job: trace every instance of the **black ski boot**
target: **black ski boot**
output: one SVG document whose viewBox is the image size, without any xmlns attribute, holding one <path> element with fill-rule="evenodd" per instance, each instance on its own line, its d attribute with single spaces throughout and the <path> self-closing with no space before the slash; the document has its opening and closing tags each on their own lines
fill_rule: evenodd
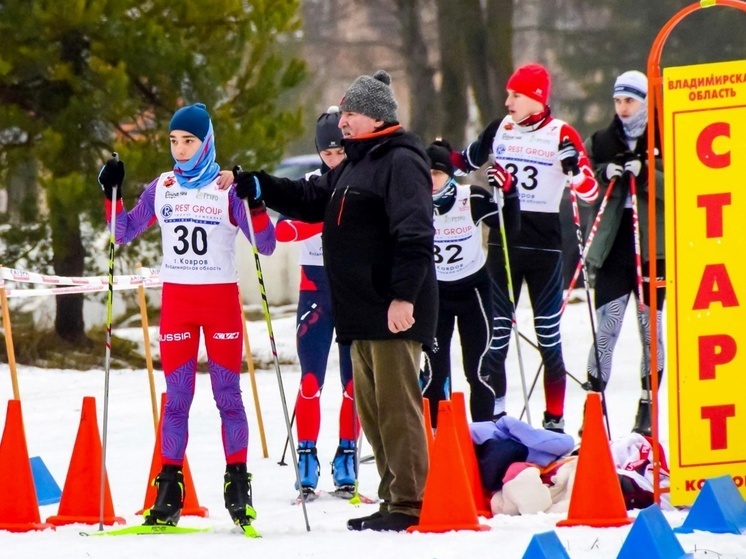
<svg viewBox="0 0 746 559">
<path fill-rule="evenodd" d="M 565 424 L 564 420 L 562 416 L 557 416 L 545 411 L 543 415 L 542 427 L 546 430 L 564 434 L 564 430 Z"/>
<path fill-rule="evenodd" d="M 256 510 L 253 508 L 251 484 L 252 476 L 248 473 L 246 464 L 228 464 L 226 468 L 224 479 L 224 498 L 226 508 L 235 524 L 243 528 L 250 526 L 251 522 L 256 518 Z"/>
<path fill-rule="evenodd" d="M 640 398 L 634 426 L 632 430 L 634 432 L 648 437 L 652 436 L 651 417 L 651 402 Z"/>
<path fill-rule="evenodd" d="M 161 471 L 152 482 L 157 488 L 157 493 L 154 505 L 143 513 L 145 520 L 144 525 L 168 525 L 175 526 L 179 520 L 185 497 L 183 474 L 179 466 L 171 465 L 164 465 Z"/>
<path fill-rule="evenodd" d="M 648 437 L 652 436 L 652 427 L 651 423 L 652 409 L 652 380 L 650 374 L 646 374 L 641 378 L 642 392 L 639 402 L 634 426 L 632 430 L 634 432 Z M 659 387 L 664 372 L 660 369 L 657 380 Z"/>
</svg>

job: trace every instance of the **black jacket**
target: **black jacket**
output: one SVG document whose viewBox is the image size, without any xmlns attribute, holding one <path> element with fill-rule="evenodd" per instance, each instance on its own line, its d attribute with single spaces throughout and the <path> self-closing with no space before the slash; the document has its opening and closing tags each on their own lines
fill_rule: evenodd
<svg viewBox="0 0 746 559">
<path fill-rule="evenodd" d="M 287 216 L 310 222 L 324 221 L 322 238 L 325 268 L 329 279 L 334 320 L 338 342 L 349 343 L 354 340 L 409 339 L 419 341 L 429 348 L 434 338 L 437 313 L 437 288 L 433 252 L 434 240 L 432 186 L 427 157 L 419 140 L 397 126 L 365 138 L 343 140 L 347 158 L 336 168 L 325 174 L 295 181 L 262 175 L 262 196 L 268 206 Z M 388 308 L 393 299 L 413 302 L 415 323 L 411 329 L 395 334 L 388 330 Z"/>
<path fill-rule="evenodd" d="M 596 212 L 609 186 L 609 182 L 606 176 L 606 169 L 610 163 L 624 164 L 630 151 L 621 121 L 617 115 L 607 128 L 595 132 L 585 143 L 601 192 L 595 206 Z M 587 256 L 587 262 L 596 268 L 601 267 L 605 261 L 617 236 L 630 186 L 629 175 L 625 173 L 617 182 L 607 204 Z M 649 220 L 648 203 L 647 128 L 638 140 L 633 153 L 643 161 L 643 169 L 636 182 L 638 194 L 637 198 L 640 229 L 642 260 L 646 262 L 650 261 L 648 242 Z M 656 132 L 656 167 L 653 171 L 656 175 L 656 259 L 663 259 L 665 254 L 664 203 L 664 181 L 659 137 Z"/>
</svg>

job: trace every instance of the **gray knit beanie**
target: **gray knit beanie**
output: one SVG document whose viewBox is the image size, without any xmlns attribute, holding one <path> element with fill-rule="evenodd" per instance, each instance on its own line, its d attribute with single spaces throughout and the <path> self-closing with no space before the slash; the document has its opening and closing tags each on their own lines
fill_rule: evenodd
<svg viewBox="0 0 746 559">
<path fill-rule="evenodd" d="M 363 75 L 358 77 L 351 85 L 345 94 L 340 104 L 341 111 L 356 112 L 384 122 L 394 122 L 398 120 L 396 115 L 397 103 L 389 86 L 391 81 L 389 74 L 382 70 L 378 70 L 373 76 Z"/>
</svg>

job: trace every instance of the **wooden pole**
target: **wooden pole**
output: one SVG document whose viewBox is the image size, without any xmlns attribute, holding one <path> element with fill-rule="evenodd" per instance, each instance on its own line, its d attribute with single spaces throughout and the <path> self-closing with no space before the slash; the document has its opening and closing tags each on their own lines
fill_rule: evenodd
<svg viewBox="0 0 746 559">
<path fill-rule="evenodd" d="M 141 284 L 138 288 L 138 295 L 141 318 L 141 323 L 143 331 L 144 350 L 150 390 L 152 414 L 153 415 L 154 429 L 158 430 L 159 417 L 154 377 L 154 373 L 149 331 L 149 323 L 147 313 L 147 308 L 144 288 Z"/>
<path fill-rule="evenodd" d="M 9 367 L 11 376 L 13 395 L 14 399 L 20 400 L 20 396 L 18 382 L 16 364 L 12 334 L 12 329 L 6 291 L 4 283 L 0 282 L 0 303 L 2 306 L 2 318 L 5 331 L 5 341 Z"/>
<path fill-rule="evenodd" d="M 254 369 L 253 360 L 248 333 L 245 314 L 243 307 L 243 301 L 239 290 L 239 304 L 241 309 L 241 313 L 243 328 L 243 335 L 246 359 L 251 383 L 254 402 L 256 413 L 262 448 L 264 458 L 268 458 L 268 450 L 264 428 Z"/>
</svg>

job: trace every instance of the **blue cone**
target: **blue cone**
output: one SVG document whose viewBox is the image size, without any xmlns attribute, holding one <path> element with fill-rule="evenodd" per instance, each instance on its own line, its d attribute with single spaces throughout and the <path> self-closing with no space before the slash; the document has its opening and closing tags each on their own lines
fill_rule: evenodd
<svg viewBox="0 0 746 559">
<path fill-rule="evenodd" d="M 689 559 L 694 555 L 685 553 L 682 547 L 660 509 L 658 505 L 654 504 L 641 511 L 638 515 L 618 554 L 617 559 L 638 559 L 643 556 L 647 559 Z"/>
<path fill-rule="evenodd" d="M 61 490 L 40 456 L 30 457 L 30 461 L 35 487 L 37 500 L 39 506 L 51 504 L 59 503 L 61 498 Z"/>
<path fill-rule="evenodd" d="M 557 535 L 554 531 L 534 534 L 522 558 L 523 559 L 570 559 L 570 557 L 562 545 Z"/>
<path fill-rule="evenodd" d="M 746 534 L 746 504 L 730 475 L 724 475 L 716 478 L 707 479 L 694 502 L 682 526 L 673 530 L 678 533 L 690 533 L 696 530 L 718 533 Z"/>
</svg>

